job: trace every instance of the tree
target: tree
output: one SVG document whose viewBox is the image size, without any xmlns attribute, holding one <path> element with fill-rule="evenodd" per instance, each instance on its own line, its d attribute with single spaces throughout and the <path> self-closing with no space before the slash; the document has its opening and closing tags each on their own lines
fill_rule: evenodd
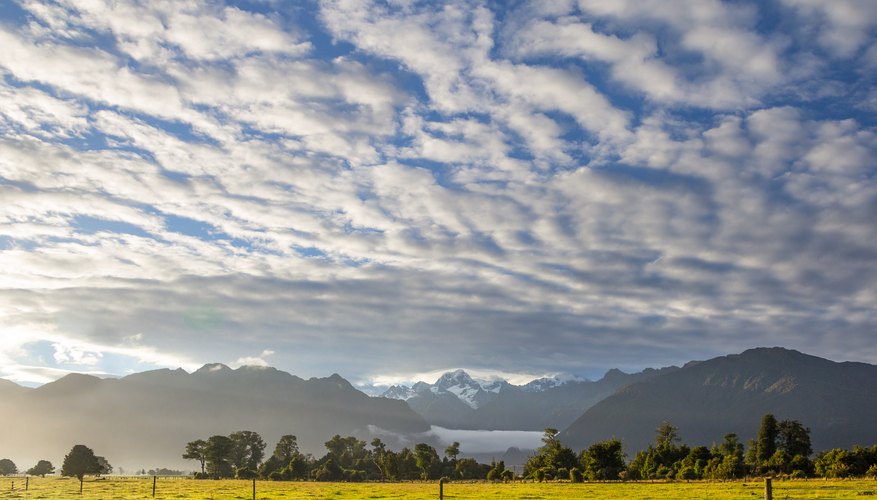
<svg viewBox="0 0 877 500">
<path fill-rule="evenodd" d="M 257 432 L 249 431 L 240 431 L 230 434 L 229 439 L 233 442 L 233 447 L 231 453 L 231 462 L 234 469 L 247 468 L 252 470 L 256 470 L 264 457 L 265 442 Z"/>
<path fill-rule="evenodd" d="M 37 464 L 33 467 L 27 471 L 27 474 L 37 476 L 45 477 L 46 474 L 51 474 L 55 472 L 55 468 L 51 462 L 47 460 L 39 460 Z"/>
<path fill-rule="evenodd" d="M 80 481 L 80 494 L 82 491 L 82 487 L 83 479 L 86 474 L 96 474 L 100 472 L 101 466 L 92 449 L 82 444 L 73 446 L 70 452 L 64 458 L 61 471 L 62 476 L 75 477 Z"/>
<path fill-rule="evenodd" d="M 206 460 L 206 469 L 209 474 L 216 478 L 233 476 L 233 471 L 231 459 L 234 448 L 234 443 L 229 437 L 220 435 L 215 435 L 208 438 L 205 452 Z"/>
<path fill-rule="evenodd" d="M 771 414 L 765 414 L 762 418 L 756 441 L 756 459 L 759 465 L 763 464 L 770 460 L 776 451 L 776 447 L 778 432 L 778 423 L 775 417 Z"/>
<path fill-rule="evenodd" d="M 421 472 L 421 479 L 429 479 L 431 470 L 435 464 L 439 462 L 439 458 L 435 449 L 431 446 L 425 443 L 419 443 L 415 445 L 414 452 L 417 467 Z"/>
<path fill-rule="evenodd" d="M 17 474 L 18 470 L 16 466 L 13 461 L 7 458 L 3 458 L 5 459 L 0 459 L 0 475 L 8 475 Z"/>
<path fill-rule="evenodd" d="M 201 439 L 197 439 L 188 443 L 187 444 L 182 458 L 187 459 L 198 460 L 201 466 L 201 471 L 202 475 L 205 474 L 205 465 L 207 458 L 207 442 Z"/>
<path fill-rule="evenodd" d="M 625 454 L 624 454 L 621 441 L 617 439 L 611 439 L 605 441 L 599 442 L 592 445 L 586 450 L 581 453 L 581 462 L 583 463 L 585 476 L 590 480 L 613 480 L 618 479 L 620 472 L 625 469 Z"/>
<path fill-rule="evenodd" d="M 280 439 L 275 447 L 273 454 L 281 463 L 288 464 L 299 451 L 296 435 L 283 435 Z"/>
<path fill-rule="evenodd" d="M 656 443 L 658 447 L 675 445 L 675 443 L 679 441 L 678 428 L 669 422 L 667 421 L 663 421 L 656 430 Z"/>
<path fill-rule="evenodd" d="M 803 426 L 801 422 L 796 420 L 783 420 L 777 424 L 777 447 L 783 450 L 792 457 L 800 455 L 806 458 L 813 453 L 810 438 L 810 429 Z"/>
<path fill-rule="evenodd" d="M 102 456 L 95 456 L 98 463 L 98 468 L 95 473 L 96 475 L 107 474 L 111 474 L 113 470 L 112 466 L 107 460 L 107 459 Z"/>
<path fill-rule="evenodd" d="M 455 441 L 451 445 L 446 448 L 445 453 L 446 457 L 448 457 L 452 462 L 456 462 L 457 458 L 460 453 L 460 443 Z"/>
</svg>

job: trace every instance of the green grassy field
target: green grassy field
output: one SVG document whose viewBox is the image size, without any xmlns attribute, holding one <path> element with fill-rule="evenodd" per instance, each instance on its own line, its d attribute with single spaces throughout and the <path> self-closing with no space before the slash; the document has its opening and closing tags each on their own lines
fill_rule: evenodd
<svg viewBox="0 0 877 500">
<path fill-rule="evenodd" d="M 445 499 L 587 499 L 610 498 L 653 499 L 740 499 L 763 498 L 763 483 L 759 481 L 734 482 L 648 483 L 545 483 L 541 484 L 525 483 L 500 484 L 482 483 L 449 483 L 444 486 Z M 437 499 L 439 487 L 437 483 L 329 483 L 256 481 L 257 499 Z M 78 481 L 58 478 L 30 478 L 28 491 L 24 491 L 24 478 L 0 478 L 0 499 L 145 499 L 152 498 L 152 478 L 110 478 L 99 480 L 87 479 L 80 498 Z M 841 499 L 877 495 L 877 482 L 872 480 L 840 481 L 807 480 L 803 481 L 774 481 L 774 499 Z M 205 481 L 160 478 L 157 482 L 156 499 L 252 499 L 252 482 L 240 480 Z"/>
</svg>

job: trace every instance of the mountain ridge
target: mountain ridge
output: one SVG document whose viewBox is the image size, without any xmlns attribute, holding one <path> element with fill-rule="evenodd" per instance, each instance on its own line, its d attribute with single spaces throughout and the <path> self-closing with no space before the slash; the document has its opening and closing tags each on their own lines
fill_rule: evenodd
<svg viewBox="0 0 877 500">
<path fill-rule="evenodd" d="M 663 421 L 669 421 L 678 427 L 682 439 L 691 444 L 708 444 L 720 441 L 725 433 L 734 432 L 745 439 L 754 437 L 762 414 L 771 413 L 780 419 L 796 419 L 811 428 L 814 449 L 877 443 L 877 428 L 872 423 L 877 420 L 877 366 L 859 362 L 836 362 L 797 351 L 778 347 L 763 347 L 687 364 L 677 371 L 629 385 L 594 405 L 560 433 L 559 438 L 575 447 L 614 437 L 622 439 L 627 450 L 641 449 L 652 442 L 655 427 Z"/>
</svg>

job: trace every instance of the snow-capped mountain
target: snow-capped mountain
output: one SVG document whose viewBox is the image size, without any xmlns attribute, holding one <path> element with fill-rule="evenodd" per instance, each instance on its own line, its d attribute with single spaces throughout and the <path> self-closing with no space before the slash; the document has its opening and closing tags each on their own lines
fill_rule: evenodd
<svg viewBox="0 0 877 500">
<path fill-rule="evenodd" d="M 540 378 L 523 385 L 515 385 L 501 379 L 481 380 L 473 378 L 464 369 L 443 373 L 434 383 L 418 382 L 409 387 L 404 385 L 394 385 L 382 393 L 381 397 L 404 400 L 410 408 L 422 416 L 431 424 L 449 428 L 501 430 L 541 430 L 547 427 L 564 428 L 588 408 L 617 389 L 633 381 L 649 378 L 659 370 L 647 370 L 639 374 L 628 374 L 612 369 L 598 382 L 567 375 Z"/>
<path fill-rule="evenodd" d="M 381 394 L 381 397 L 404 400 L 411 402 L 412 398 L 417 398 L 429 400 L 453 398 L 463 403 L 471 409 L 477 409 L 494 398 L 504 387 L 512 387 L 509 383 L 503 380 L 493 380 L 487 381 L 474 379 L 465 371 L 461 369 L 445 373 L 434 383 L 418 382 L 410 387 L 402 385 L 393 385 Z"/>
</svg>

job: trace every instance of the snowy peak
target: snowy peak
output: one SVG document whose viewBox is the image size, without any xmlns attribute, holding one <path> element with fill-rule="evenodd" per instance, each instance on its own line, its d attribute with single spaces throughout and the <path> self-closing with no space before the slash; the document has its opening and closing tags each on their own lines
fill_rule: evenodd
<svg viewBox="0 0 877 500">
<path fill-rule="evenodd" d="M 532 381 L 522 386 L 521 389 L 525 392 L 541 392 L 547 390 L 569 383 L 586 382 L 587 380 L 576 376 L 566 375 L 556 375 L 552 377 L 543 377 Z"/>
<path fill-rule="evenodd" d="M 413 386 L 393 385 L 380 396 L 408 401 L 414 398 L 444 398 L 453 397 L 472 409 L 477 409 L 495 398 L 501 391 L 510 389 L 523 390 L 527 392 L 540 392 L 571 381 L 580 381 L 582 380 L 571 376 L 539 379 L 523 386 L 515 386 L 502 379 L 480 380 L 473 378 L 465 370 L 460 369 L 444 373 L 432 384 L 424 382 L 417 382 Z"/>
<path fill-rule="evenodd" d="M 381 395 L 381 397 L 406 401 L 417 394 L 416 390 L 403 385 L 392 385 L 385 391 Z"/>
</svg>

